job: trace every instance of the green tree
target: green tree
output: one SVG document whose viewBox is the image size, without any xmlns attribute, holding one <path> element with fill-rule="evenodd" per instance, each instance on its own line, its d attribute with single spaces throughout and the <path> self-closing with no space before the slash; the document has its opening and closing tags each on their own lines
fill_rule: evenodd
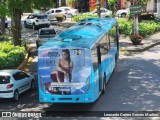
<svg viewBox="0 0 160 120">
<path fill-rule="evenodd" d="M 0 29 L 3 35 L 4 33 L 5 35 L 5 18 L 8 12 L 7 6 L 6 5 L 6 1 L 4 0 L 0 0 Z"/>
<path fill-rule="evenodd" d="M 100 12 L 101 4 L 101 0 L 98 0 L 96 4 L 97 4 L 97 14 L 100 19 L 101 16 L 101 10 Z"/>
<path fill-rule="evenodd" d="M 68 0 L 68 4 L 70 5 L 75 4 L 79 1 L 77 0 Z"/>
<path fill-rule="evenodd" d="M 7 0 L 7 3 L 8 7 L 11 17 L 12 20 L 11 25 L 11 29 L 13 36 L 13 44 L 16 46 L 20 46 L 21 32 L 21 16 L 23 13 L 23 12 L 28 10 L 30 11 L 34 9 L 42 9 L 46 7 L 52 7 L 53 5 L 53 0 Z"/>
<path fill-rule="evenodd" d="M 138 14 L 135 14 L 134 17 L 134 34 L 139 34 L 139 30 L 138 25 L 139 21 L 138 23 Z M 148 0 L 131 0 L 129 1 L 134 3 L 134 5 L 138 5 L 145 6 L 147 5 Z"/>
<path fill-rule="evenodd" d="M 112 12 L 112 16 L 116 15 L 115 14 L 116 8 L 116 4 L 117 0 L 108 0 L 108 6 L 109 8 Z"/>
</svg>

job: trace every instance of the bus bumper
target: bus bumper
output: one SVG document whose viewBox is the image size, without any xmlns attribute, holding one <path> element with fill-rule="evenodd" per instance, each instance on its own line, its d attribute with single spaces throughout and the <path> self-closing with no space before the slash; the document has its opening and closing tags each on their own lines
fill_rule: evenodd
<svg viewBox="0 0 160 120">
<path fill-rule="evenodd" d="M 95 101 L 94 94 L 90 94 L 76 95 L 58 95 L 44 94 L 40 94 L 39 97 L 39 101 L 43 103 L 49 103 L 47 102 L 52 103 L 90 103 Z"/>
</svg>

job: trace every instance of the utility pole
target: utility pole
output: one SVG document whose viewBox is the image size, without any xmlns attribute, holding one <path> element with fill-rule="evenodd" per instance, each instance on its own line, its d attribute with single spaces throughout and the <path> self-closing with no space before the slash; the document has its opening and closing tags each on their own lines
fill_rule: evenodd
<svg viewBox="0 0 160 120">
<path fill-rule="evenodd" d="M 138 14 L 135 14 L 134 17 L 134 34 L 139 34 L 138 21 Z M 134 5 L 137 5 L 137 0 L 134 0 Z"/>
<path fill-rule="evenodd" d="M 101 4 L 101 0 L 98 0 L 97 3 L 97 12 L 99 19 L 101 16 L 101 10 L 100 12 Z"/>
<path fill-rule="evenodd" d="M 160 17 L 160 0 L 157 0 L 157 15 L 159 19 Z"/>
</svg>

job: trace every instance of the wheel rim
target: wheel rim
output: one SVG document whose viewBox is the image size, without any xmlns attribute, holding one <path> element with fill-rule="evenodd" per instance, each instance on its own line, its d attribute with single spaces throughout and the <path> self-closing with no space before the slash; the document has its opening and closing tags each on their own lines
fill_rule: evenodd
<svg viewBox="0 0 160 120">
<path fill-rule="evenodd" d="M 14 96 L 15 100 L 18 100 L 19 98 L 18 92 L 15 92 Z"/>
<path fill-rule="evenodd" d="M 71 14 L 68 15 L 70 19 L 72 16 Z"/>
<path fill-rule="evenodd" d="M 66 20 L 66 16 L 64 16 L 64 20 Z"/>
<path fill-rule="evenodd" d="M 122 14 L 122 18 L 123 18 L 127 15 L 124 14 Z"/>
<path fill-rule="evenodd" d="M 33 23 L 33 30 L 35 30 L 35 25 Z"/>
</svg>

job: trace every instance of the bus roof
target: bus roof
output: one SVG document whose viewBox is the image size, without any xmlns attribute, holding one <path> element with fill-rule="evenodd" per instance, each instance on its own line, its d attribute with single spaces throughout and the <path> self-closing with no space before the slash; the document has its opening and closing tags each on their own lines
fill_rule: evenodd
<svg viewBox="0 0 160 120">
<path fill-rule="evenodd" d="M 107 32 L 116 24 L 116 19 L 114 18 L 91 18 L 82 21 L 73 26 L 72 26 L 61 33 L 52 39 L 51 39 L 39 48 L 42 49 L 59 48 L 71 47 L 75 48 L 76 47 L 82 47 L 91 48 L 95 43 L 98 39 L 99 39 Z"/>
</svg>

